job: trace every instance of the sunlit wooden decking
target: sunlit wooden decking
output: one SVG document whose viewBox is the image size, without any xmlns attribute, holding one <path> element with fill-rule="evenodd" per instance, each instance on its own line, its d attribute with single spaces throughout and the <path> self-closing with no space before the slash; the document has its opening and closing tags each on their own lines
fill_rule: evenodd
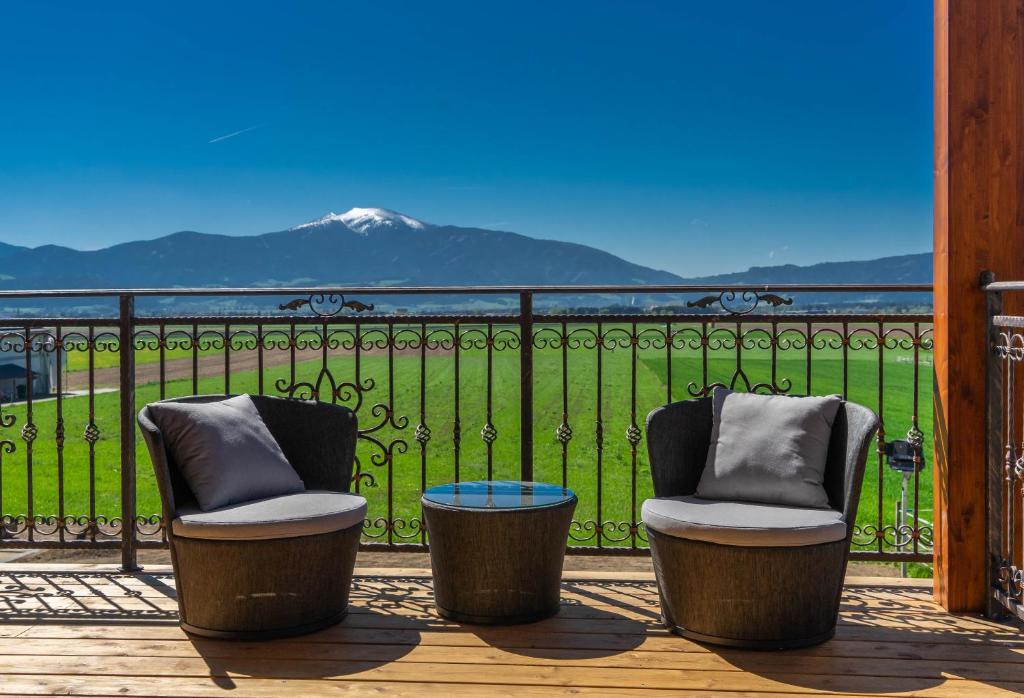
<svg viewBox="0 0 1024 698">
<path fill-rule="evenodd" d="M 193 639 L 177 628 L 173 579 L 167 567 L 152 567 L 137 576 L 123 575 L 108 566 L 0 565 L 0 694 L 170 696 L 427 695 L 512 696 L 561 695 L 642 696 L 675 695 L 783 696 L 813 694 L 910 695 L 955 697 L 1013 695 L 1024 692 L 1024 637 L 1017 629 L 978 618 L 948 615 L 931 602 L 929 588 L 894 580 L 851 578 L 845 592 L 841 624 L 836 639 L 816 648 L 783 652 L 748 652 L 703 646 L 669 634 L 658 623 L 658 599 L 652 576 L 641 573 L 567 572 L 560 615 L 532 625 L 498 628 L 459 625 L 439 618 L 432 609 L 429 573 L 422 570 L 364 570 L 357 572 L 350 616 L 339 626 L 301 638 L 257 644 Z"/>
</svg>

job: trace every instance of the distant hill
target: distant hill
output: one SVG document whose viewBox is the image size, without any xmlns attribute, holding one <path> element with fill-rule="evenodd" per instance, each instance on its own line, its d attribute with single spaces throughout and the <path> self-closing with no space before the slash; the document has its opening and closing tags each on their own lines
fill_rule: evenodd
<svg viewBox="0 0 1024 698">
<path fill-rule="evenodd" d="M 932 253 L 921 253 L 861 261 L 825 262 L 807 266 L 787 265 L 752 267 L 745 271 L 688 279 L 686 283 L 715 284 L 834 284 L 838 283 L 877 284 L 932 283 Z"/>
<path fill-rule="evenodd" d="M 356 208 L 342 214 L 331 214 L 288 230 L 250 236 L 228 236 L 185 231 L 152 240 L 131 242 L 86 252 L 52 244 L 30 249 L 0 243 L 0 289 L 66 288 L 201 287 L 373 286 L 633 284 L 830 283 L 890 283 L 931 280 L 930 253 L 860 262 L 837 262 L 807 266 L 754 267 L 745 272 L 692 279 L 628 262 L 612 254 L 585 245 L 532 238 L 511 232 L 430 224 L 386 209 Z M 182 309 L 190 304 L 180 299 L 173 307 Z M 885 299 L 860 298 L 871 304 Z M 604 303 L 622 302 L 606 297 Z M 407 296 L 395 303 L 410 302 Z"/>
<path fill-rule="evenodd" d="M 686 279 L 685 283 L 716 285 L 747 284 L 769 285 L 786 284 L 912 284 L 931 283 L 933 279 L 932 253 L 920 253 L 861 261 L 827 262 L 806 266 L 788 265 L 752 267 L 746 271 Z M 794 294 L 794 300 L 799 306 L 817 305 L 870 307 L 923 306 L 930 307 L 932 302 L 931 293 L 874 293 L 856 292 L 848 294 L 824 293 L 810 293 Z"/>
</svg>

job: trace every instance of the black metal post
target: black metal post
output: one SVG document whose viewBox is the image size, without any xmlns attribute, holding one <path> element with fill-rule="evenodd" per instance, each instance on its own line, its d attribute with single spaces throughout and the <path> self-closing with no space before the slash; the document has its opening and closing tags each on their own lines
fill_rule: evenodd
<svg viewBox="0 0 1024 698">
<path fill-rule="evenodd" d="M 125 294 L 120 296 L 119 313 L 120 418 L 121 462 L 121 551 L 122 555 L 121 568 L 125 571 L 135 571 L 140 569 L 137 562 L 136 519 L 136 459 L 135 412 L 134 296 Z"/>
<path fill-rule="evenodd" d="M 521 421 L 520 428 L 521 450 L 521 481 L 533 481 L 533 473 L 533 294 L 529 292 L 520 292 L 520 330 L 521 340 L 520 353 Z"/>
<path fill-rule="evenodd" d="M 1002 534 L 1003 504 L 1002 500 L 1004 471 L 1003 421 L 1005 417 L 1003 408 L 1004 386 L 1002 366 L 996 348 L 999 342 L 999 328 L 995 325 L 994 318 L 1002 313 L 1002 292 L 986 290 L 987 285 L 995 281 L 995 274 L 987 271 L 981 275 L 981 284 L 986 293 L 987 334 L 986 361 L 986 436 L 985 444 L 987 461 L 987 574 L 991 587 L 986 602 L 986 616 L 993 618 L 1006 615 L 1006 610 L 993 593 L 1002 561 Z"/>
</svg>

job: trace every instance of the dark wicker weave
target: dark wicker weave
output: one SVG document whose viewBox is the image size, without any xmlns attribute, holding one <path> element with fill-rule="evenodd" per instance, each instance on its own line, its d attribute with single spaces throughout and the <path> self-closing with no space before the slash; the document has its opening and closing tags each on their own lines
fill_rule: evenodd
<svg viewBox="0 0 1024 698">
<path fill-rule="evenodd" d="M 753 648 L 789 648 L 817 644 L 830 638 L 834 633 L 866 460 L 878 422 L 876 414 L 861 406 L 844 401 L 835 420 L 830 441 L 824 483 L 831 508 L 841 512 L 848 528 L 845 540 L 825 544 L 787 547 L 741 547 L 673 537 L 648 529 L 664 620 L 675 632 L 698 641 Z M 694 495 L 706 461 L 712 429 L 712 399 L 702 398 L 659 407 L 647 418 L 648 446 L 656 497 Z"/>
<path fill-rule="evenodd" d="M 171 523 L 180 508 L 194 503 L 194 496 L 174 465 L 161 434 L 144 407 L 138 419 L 152 459 L 162 502 L 162 511 L 176 582 L 181 625 L 187 631 L 204 636 L 235 639 L 265 639 L 306 633 L 334 624 L 346 615 L 351 581 L 362 524 L 332 533 L 267 540 L 207 540 L 174 535 Z M 340 406 L 253 395 L 254 404 L 285 455 L 309 489 L 349 492 L 358 426 L 354 412 Z M 231 397 L 226 395 L 183 397 L 166 402 L 213 402 Z"/>
<path fill-rule="evenodd" d="M 570 500 L 553 506 L 502 510 L 448 507 L 422 499 L 423 512 L 430 537 L 430 555 L 433 574 L 435 602 L 440 615 L 459 622 L 486 624 L 510 624 L 536 621 L 558 613 L 560 603 L 560 582 L 569 527 L 577 501 L 574 495 Z"/>
</svg>

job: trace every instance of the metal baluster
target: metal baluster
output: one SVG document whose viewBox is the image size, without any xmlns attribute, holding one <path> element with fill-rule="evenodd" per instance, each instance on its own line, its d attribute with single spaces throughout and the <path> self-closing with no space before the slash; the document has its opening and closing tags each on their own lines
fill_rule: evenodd
<svg viewBox="0 0 1024 698">
<path fill-rule="evenodd" d="M 709 341 L 708 322 L 702 319 L 701 324 L 702 378 L 702 388 L 701 395 L 707 396 L 708 392 L 708 382 L 709 378 L 708 371 L 708 345 Z"/>
<path fill-rule="evenodd" d="M 642 437 L 642 433 L 637 424 L 637 376 L 638 346 L 639 340 L 637 330 L 637 324 L 635 320 L 631 325 L 630 343 L 631 347 L 630 407 L 630 425 L 626 434 L 630 447 L 630 503 L 631 507 L 630 530 L 631 547 L 635 549 L 637 545 L 637 533 L 638 529 L 637 514 L 637 447 Z"/>
<path fill-rule="evenodd" d="M 560 343 L 562 375 L 561 395 L 562 399 L 562 415 L 560 425 L 556 431 L 556 437 L 561 446 L 561 467 L 562 487 L 567 489 L 568 446 L 572 436 L 572 430 L 569 422 L 568 403 L 568 330 L 566 321 L 561 322 L 561 339 Z"/>
<path fill-rule="evenodd" d="M 231 394 L 231 362 L 230 358 L 232 337 L 229 324 L 225 324 L 223 332 L 224 360 L 224 394 Z"/>
<path fill-rule="evenodd" d="M 296 326 L 294 322 L 289 325 L 289 340 L 288 344 L 289 350 L 289 377 L 290 375 L 289 385 L 293 386 L 297 383 L 296 372 Z"/>
<path fill-rule="evenodd" d="M 454 401 L 453 422 L 453 447 L 454 469 L 454 482 L 460 482 L 461 427 L 460 400 L 460 366 L 461 344 L 461 332 L 460 325 L 457 320 L 453 325 L 454 347 L 454 376 L 453 397 Z"/>
<path fill-rule="evenodd" d="M 744 337 L 743 324 L 738 320 L 735 325 L 735 332 L 736 368 L 731 383 L 729 387 L 734 389 L 738 377 L 745 376 L 743 368 L 743 343 Z"/>
<path fill-rule="evenodd" d="M 813 328 L 811 323 L 807 322 L 805 326 L 806 342 L 805 346 L 806 350 L 806 393 L 809 397 L 812 393 L 812 365 L 813 343 Z"/>
<path fill-rule="evenodd" d="M 121 568 L 126 571 L 137 571 L 136 550 L 137 544 L 135 532 L 136 512 L 136 496 L 135 371 L 134 332 L 135 298 L 129 295 L 121 295 L 120 300 L 119 317 L 120 357 L 120 410 L 122 530 L 121 548 Z"/>
<path fill-rule="evenodd" d="M 841 341 L 842 361 L 842 396 L 844 400 L 848 397 L 849 368 L 849 329 L 848 324 L 845 320 L 842 324 L 842 337 Z"/>
<path fill-rule="evenodd" d="M 877 329 L 878 337 L 878 408 L 879 425 L 876 438 L 877 464 L 877 526 L 876 531 L 877 549 L 880 554 L 884 549 L 884 510 L 885 462 L 885 446 L 886 440 L 884 414 L 884 369 L 885 347 L 886 342 L 884 325 L 879 321 Z"/>
<path fill-rule="evenodd" d="M 1011 353 L 1007 350 L 1005 371 L 1006 379 L 1005 428 L 1006 441 L 1004 451 L 1005 469 L 1006 517 L 1006 565 L 1012 568 L 1013 560 L 1014 522 L 1015 518 L 1014 505 L 1014 467 L 1016 459 L 1014 440 L 1014 405 L 1015 365 Z M 1007 331 L 1007 344 L 1009 349 L 1011 333 Z M 1012 591 L 1012 583 L 1007 588 L 1007 592 Z"/>
<path fill-rule="evenodd" d="M 529 292 L 521 292 L 520 297 L 520 442 L 521 459 L 520 480 L 533 481 L 533 440 L 534 436 L 533 397 L 533 295 Z"/>
<path fill-rule="evenodd" d="M 778 387 L 777 370 L 777 363 L 778 359 L 777 355 L 778 341 L 778 325 L 776 320 L 772 318 L 770 326 L 771 327 L 770 346 L 770 377 L 771 393 L 781 392 Z"/>
<path fill-rule="evenodd" d="M 388 447 L 387 458 L 387 539 L 388 545 L 393 545 L 394 517 L 394 481 L 393 470 L 394 462 L 392 450 Z M 389 419 L 394 427 L 394 325 L 389 321 L 387 325 L 388 331 L 387 337 L 388 361 L 388 409 Z"/>
<path fill-rule="evenodd" d="M 95 542 L 97 533 L 96 490 L 96 479 L 95 444 L 99 437 L 99 429 L 95 422 L 95 351 L 96 339 L 94 326 L 89 326 L 88 334 L 88 422 L 84 436 L 88 444 L 89 496 L 89 519 L 88 530 L 90 541 Z"/>
<path fill-rule="evenodd" d="M 263 323 L 257 324 L 256 335 L 257 363 L 257 380 L 258 384 L 257 391 L 259 395 L 264 395 L 265 391 L 264 360 L 264 346 Z"/>
<path fill-rule="evenodd" d="M 923 443 L 923 435 L 919 427 L 919 404 L 920 354 L 920 324 L 915 322 L 913 326 L 913 391 L 911 441 L 916 447 L 921 447 Z M 914 466 L 913 517 L 913 524 L 911 533 L 913 553 L 919 552 L 919 508 L 921 457 L 918 452 L 918 448 L 915 448 L 913 459 Z"/>
<path fill-rule="evenodd" d="M 193 322 L 193 395 L 199 395 L 199 322 Z"/>
<path fill-rule="evenodd" d="M 486 445 L 486 456 L 487 480 L 493 480 L 493 443 L 497 435 L 493 422 L 493 327 L 492 323 L 487 323 L 486 346 L 486 421 L 481 433 L 482 438 Z"/>
<path fill-rule="evenodd" d="M 34 540 L 35 524 L 34 499 L 33 447 L 37 432 L 37 428 L 33 421 L 33 388 L 34 384 L 32 366 L 32 341 L 31 328 L 27 325 L 24 329 L 24 348 L 26 399 L 26 420 L 21 433 L 22 438 L 25 443 L 26 463 L 27 511 L 27 532 L 29 541 Z"/>
<path fill-rule="evenodd" d="M 66 523 L 65 504 L 64 452 L 65 434 L 65 426 L 63 414 L 63 372 L 61 368 L 61 363 L 63 348 L 63 328 L 58 324 L 55 330 L 54 356 L 56 364 L 56 415 L 55 438 L 58 487 L 58 538 L 62 543 L 65 539 L 65 527 Z"/>
<path fill-rule="evenodd" d="M 166 397 L 166 377 L 165 354 L 166 340 L 165 323 L 159 323 L 158 350 L 159 374 L 159 399 L 163 401 Z"/>
<path fill-rule="evenodd" d="M 329 358 L 328 337 L 329 327 L 326 320 L 319 329 L 321 346 L 321 374 L 326 375 L 329 371 Z M 328 398 L 322 395 L 316 394 L 316 399 L 320 401 L 334 403 L 337 396 L 334 392 L 335 387 L 332 382 L 331 388 L 332 393 Z"/>
<path fill-rule="evenodd" d="M 1011 549 L 1010 558 L 1010 567 L 1014 574 L 1013 578 L 1015 582 L 1011 588 L 1015 599 L 1020 602 L 1024 594 L 1024 585 L 1019 583 L 1024 562 L 1024 533 L 1021 529 L 1024 523 L 1024 457 L 1024 404 L 1019 409 L 1021 424 L 1019 445 L 1012 454 L 1013 466 L 1013 475 L 1010 485 L 1014 506 L 1011 511 L 1014 515 L 1012 522 L 1012 531 L 1009 545 Z M 1017 341 L 1011 342 L 1011 359 L 1014 363 L 1014 371 L 1024 357 L 1024 351 L 1015 351 L 1012 346 L 1024 347 L 1024 340 L 1020 333 L 1011 331 L 1010 336 Z M 1015 561 L 1012 549 L 1014 539 L 1018 541 L 1020 555 Z M 1015 404 L 1011 401 L 1009 413 L 1009 420 L 1013 419 Z M 1021 516 L 1021 520 L 1017 521 L 1017 516 Z M 1015 379 L 1011 373 L 1011 381 Z"/>
<path fill-rule="evenodd" d="M 357 402 L 361 402 L 361 393 L 362 389 L 361 370 L 362 336 L 360 321 L 356 321 L 354 327 L 354 381 L 358 395 Z M 356 493 L 360 493 L 362 478 L 362 463 L 360 458 L 356 454 L 355 459 L 355 489 Z"/>
<path fill-rule="evenodd" d="M 426 418 L 426 361 L 427 339 L 427 323 L 420 323 L 419 389 L 419 421 L 414 435 L 420 447 L 420 478 L 421 482 L 420 493 L 424 492 L 427 488 L 427 449 L 430 433 Z M 420 526 L 420 544 L 426 543 L 424 526 Z"/>
<path fill-rule="evenodd" d="M 596 424 L 595 431 L 596 453 L 596 515 L 595 524 L 596 544 L 599 548 L 603 546 L 603 418 L 602 400 L 603 366 L 602 356 L 604 344 L 603 327 L 600 320 L 597 324 L 596 357 Z"/>
<path fill-rule="evenodd" d="M 670 321 L 665 324 L 666 354 L 666 387 L 667 393 L 666 400 L 666 404 L 672 403 L 673 399 L 673 376 L 672 357 L 673 341 L 672 322 Z"/>
</svg>

